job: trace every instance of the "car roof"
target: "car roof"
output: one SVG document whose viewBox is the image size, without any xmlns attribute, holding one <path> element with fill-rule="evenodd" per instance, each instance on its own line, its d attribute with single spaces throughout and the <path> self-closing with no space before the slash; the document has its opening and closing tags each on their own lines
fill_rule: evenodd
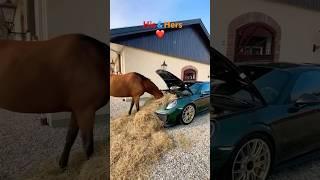
<svg viewBox="0 0 320 180">
<path fill-rule="evenodd" d="M 320 64 L 308 63 L 300 63 L 302 64 L 294 63 L 282 62 L 280 63 L 260 63 L 244 64 L 238 63 L 240 64 L 236 64 L 241 67 L 257 67 L 274 69 L 286 71 L 294 73 L 300 73 L 305 71 L 316 70 L 320 70 Z"/>
<path fill-rule="evenodd" d="M 210 82 L 208 81 L 199 81 L 195 83 L 199 84 L 205 84 Z"/>
<path fill-rule="evenodd" d="M 187 83 L 200 84 L 205 83 L 209 83 L 209 81 L 185 81 L 183 82 Z"/>
<path fill-rule="evenodd" d="M 291 68 L 298 67 L 301 65 L 293 63 L 282 62 L 280 63 L 237 63 L 238 66 L 249 66 L 262 67 L 271 68 L 286 69 Z"/>
</svg>

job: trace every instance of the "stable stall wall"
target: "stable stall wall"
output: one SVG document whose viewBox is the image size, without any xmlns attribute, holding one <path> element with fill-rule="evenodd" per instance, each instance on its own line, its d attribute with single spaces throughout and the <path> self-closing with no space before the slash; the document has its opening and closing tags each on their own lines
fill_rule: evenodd
<svg viewBox="0 0 320 180">
<path fill-rule="evenodd" d="M 101 41 L 107 43 L 107 25 L 108 19 L 107 10 L 107 1 L 97 0 L 35 0 L 35 11 L 36 27 L 39 40 L 43 40 L 52 38 L 61 35 L 73 33 L 79 33 L 88 35 Z M 49 125 L 55 127 L 67 126 L 70 118 L 70 113 L 55 113 L 53 114 L 48 114 Z M 108 116 L 109 112 L 109 106 L 105 106 L 97 112 L 96 121 L 105 121 Z M 110 58 L 106 55 L 106 61 Z"/>
<path fill-rule="evenodd" d="M 279 25 L 281 29 L 280 52 L 279 61 L 294 62 L 294 63 L 307 62 L 319 63 L 320 55 L 320 50 L 314 53 L 312 51 L 313 44 L 317 44 L 320 45 L 320 25 L 319 21 L 320 17 L 320 10 L 314 10 L 288 4 L 280 3 L 276 1 L 268 0 L 238 0 L 240 1 L 228 0 L 213 1 L 212 11 L 213 15 L 212 34 L 212 43 L 215 48 L 224 54 L 227 54 L 228 43 L 228 39 L 233 37 L 228 37 L 228 28 L 230 23 L 236 18 L 247 13 L 258 12 L 256 13 L 261 13 L 274 19 Z M 253 18 L 252 16 L 247 18 Z"/>
</svg>

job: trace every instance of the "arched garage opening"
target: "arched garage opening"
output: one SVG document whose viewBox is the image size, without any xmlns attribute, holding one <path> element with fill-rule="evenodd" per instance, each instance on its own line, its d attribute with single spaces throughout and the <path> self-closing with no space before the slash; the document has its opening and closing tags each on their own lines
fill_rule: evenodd
<svg viewBox="0 0 320 180">
<path fill-rule="evenodd" d="M 234 61 L 246 62 L 265 61 L 271 61 L 275 62 L 279 61 L 280 54 L 281 32 L 281 28 L 279 24 L 271 17 L 263 13 L 259 12 L 250 12 L 239 16 L 233 19 L 229 25 L 228 29 L 227 44 L 227 57 Z"/>
<path fill-rule="evenodd" d="M 192 66 L 187 66 L 182 69 L 182 74 L 181 72 L 182 76 L 181 79 L 184 81 L 196 81 L 197 79 L 197 75 L 198 71 L 197 68 L 196 68 Z"/>
</svg>

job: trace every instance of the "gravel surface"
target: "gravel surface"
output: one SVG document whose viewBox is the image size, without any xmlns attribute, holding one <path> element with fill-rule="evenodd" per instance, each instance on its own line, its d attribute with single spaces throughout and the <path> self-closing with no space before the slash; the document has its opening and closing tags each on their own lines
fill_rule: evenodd
<svg viewBox="0 0 320 180">
<path fill-rule="evenodd" d="M 320 179 L 320 152 L 312 153 L 312 157 L 313 158 L 302 161 L 292 161 L 288 167 L 284 168 L 282 168 L 276 172 L 273 173 L 269 179 L 272 180 L 316 180 Z M 290 165 L 293 163 L 295 165 Z"/>
<path fill-rule="evenodd" d="M 186 137 L 187 141 L 191 142 L 191 147 L 185 148 L 178 147 L 164 155 L 158 163 L 154 165 L 152 174 L 151 175 L 151 179 L 209 179 L 209 147 L 210 140 L 209 137 L 209 113 L 200 115 L 195 118 L 194 122 L 187 126 L 179 125 L 167 129 L 167 132 L 174 137 L 181 135 Z M 315 180 L 320 179 L 320 151 L 313 160 L 309 160 L 302 162 L 298 162 L 293 166 L 289 166 L 285 168 L 282 168 L 278 171 L 273 173 L 269 179 L 270 180 Z M 120 98 L 111 98 L 111 118 L 119 115 L 126 114 L 130 106 L 130 102 L 125 102 Z"/>
<path fill-rule="evenodd" d="M 35 114 L 26 114 L 14 113 L 0 109 L 0 179 L 10 180 L 21 179 L 31 170 L 37 167 L 41 162 L 53 157 L 59 157 L 64 145 L 66 132 L 66 128 L 59 128 L 55 129 L 47 126 L 41 126 L 39 119 L 39 115 Z M 209 114 L 201 114 L 195 118 L 194 122 L 187 126 L 179 125 L 167 129 L 167 132 L 174 137 L 181 135 L 187 140 L 187 147 L 177 147 L 166 154 L 162 158 L 158 163 L 154 165 L 151 179 L 209 179 Z M 320 158 L 315 159 L 297 164 L 294 166 L 282 169 L 272 174 L 269 180 L 307 180 L 320 179 Z M 122 114 L 126 114 L 129 109 L 130 103 L 124 101 L 120 98 L 111 98 L 111 116 L 115 117 Z M 99 127 L 95 129 L 95 140 L 102 138 L 104 134 L 104 127 Z M 78 137 L 72 151 L 82 150 L 80 138 Z M 320 153 L 317 157 L 320 157 Z"/>
<path fill-rule="evenodd" d="M 67 128 L 59 128 L 55 129 L 47 126 L 41 126 L 39 119 L 39 115 L 35 114 L 25 114 L 15 113 L 0 109 L 0 180 L 21 180 L 30 171 L 38 167 L 41 162 L 53 157 L 60 157 L 60 153 L 62 152 L 65 141 L 66 132 Z M 95 129 L 95 140 L 103 138 L 105 128 L 101 126 Z M 73 147 L 72 151 L 78 150 L 83 148 L 79 137 L 78 137 Z M 53 164 L 53 166 L 58 166 L 58 164 Z M 70 157 L 72 159 L 72 152 Z"/>
<path fill-rule="evenodd" d="M 209 113 L 205 113 L 207 114 L 202 114 L 196 117 L 192 123 L 188 125 L 179 125 L 166 129 L 169 134 L 173 136 L 175 141 L 179 141 L 179 136 L 183 139 L 182 143 L 187 145 L 180 145 L 180 142 L 176 142 L 177 147 L 165 154 L 158 163 L 154 165 L 150 179 L 209 179 L 209 167 L 210 169 L 209 160 L 209 147 L 210 141 L 209 134 L 210 130 L 209 117 Z M 126 114 L 130 106 L 130 102 L 125 102 L 120 98 L 116 98 L 112 97 L 110 101 L 110 114 L 111 118 L 119 115 Z M 143 105 L 143 102 L 140 102 L 141 106 Z"/>
<path fill-rule="evenodd" d="M 113 119 L 116 117 L 123 115 L 123 114 L 127 114 L 129 111 L 130 106 L 130 102 L 125 102 L 123 98 L 120 98 L 110 97 L 110 118 Z M 144 105 L 143 104 L 143 102 L 140 102 L 140 106 Z M 135 107 L 134 107 L 132 112 L 135 112 Z"/>
<path fill-rule="evenodd" d="M 178 125 L 174 127 L 168 129 L 168 133 L 174 137 L 178 137 L 182 134 L 190 144 L 190 147 L 184 147 L 179 146 L 173 150 L 164 155 L 160 161 L 154 166 L 152 176 L 151 174 L 151 179 L 203 179 L 201 180 L 209 179 L 210 171 L 209 173 L 210 165 L 209 161 L 210 147 L 210 126 L 209 113 L 208 113 L 197 116 L 191 124 L 187 125 Z"/>
</svg>

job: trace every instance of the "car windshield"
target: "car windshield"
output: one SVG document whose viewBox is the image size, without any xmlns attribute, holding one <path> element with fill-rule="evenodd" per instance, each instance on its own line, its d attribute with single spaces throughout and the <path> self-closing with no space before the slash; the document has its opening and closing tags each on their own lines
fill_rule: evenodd
<svg viewBox="0 0 320 180">
<path fill-rule="evenodd" d="M 200 89 L 201 84 L 200 83 L 196 83 L 192 85 L 188 88 L 192 91 L 193 95 L 194 94 L 198 93 Z"/>
<path fill-rule="evenodd" d="M 248 67 L 240 67 L 249 77 L 260 93 L 268 104 L 271 104 L 275 102 L 279 96 L 282 90 L 289 78 L 289 74 L 284 71 L 267 68 L 257 67 L 252 67 L 246 66 Z M 242 85 L 236 82 L 227 83 L 219 80 L 212 84 L 213 93 L 217 95 L 224 96 L 234 100 L 234 101 L 246 103 L 257 104 L 262 103 L 256 95 L 252 93 L 248 86 Z"/>
<path fill-rule="evenodd" d="M 289 73 L 285 71 L 277 70 L 269 68 L 259 67 L 246 67 L 248 68 L 243 68 L 243 69 L 253 82 L 253 83 L 263 97 L 265 101 L 269 104 L 271 104 L 275 102 L 278 98 L 282 90 L 289 78 Z"/>
</svg>

